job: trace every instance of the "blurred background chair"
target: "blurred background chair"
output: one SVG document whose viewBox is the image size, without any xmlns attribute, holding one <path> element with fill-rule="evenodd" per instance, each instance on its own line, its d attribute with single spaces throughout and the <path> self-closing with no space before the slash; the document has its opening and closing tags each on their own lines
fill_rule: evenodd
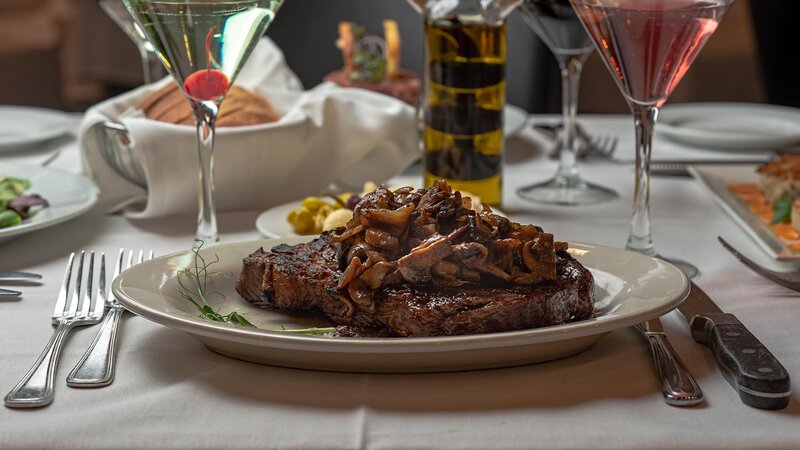
<svg viewBox="0 0 800 450">
<path fill-rule="evenodd" d="M 0 104 L 23 104 L 77 110 L 139 85 L 141 81 L 140 61 L 135 47 L 98 6 L 95 0 L 0 0 L 0 55 L 5 65 L 0 71 Z M 334 44 L 338 34 L 337 23 L 343 20 L 359 23 L 375 34 L 382 34 L 382 19 L 391 18 L 398 22 L 403 40 L 402 67 L 422 72 L 422 18 L 403 0 L 287 0 L 268 34 L 283 49 L 289 64 L 307 88 L 318 84 L 327 72 L 342 67 L 341 55 Z M 671 98 L 670 103 L 685 101 L 766 101 L 749 5 L 754 0 L 737 0 L 718 30 Z M 554 59 L 515 12 L 508 20 L 507 101 L 534 113 L 560 111 L 560 80 Z M 627 108 L 611 78 L 597 56 L 589 58 L 582 80 L 580 111 L 584 113 L 627 112 Z M 791 83 L 796 87 L 794 71 L 780 79 L 770 72 L 769 83 Z M 760 0 L 759 7 L 775 4 L 800 6 L 795 0 Z M 777 54 L 792 43 L 760 41 Z M 777 7 L 763 13 L 792 18 Z M 770 92 L 784 88 L 771 86 Z M 794 30 L 786 26 L 786 34 Z"/>
</svg>

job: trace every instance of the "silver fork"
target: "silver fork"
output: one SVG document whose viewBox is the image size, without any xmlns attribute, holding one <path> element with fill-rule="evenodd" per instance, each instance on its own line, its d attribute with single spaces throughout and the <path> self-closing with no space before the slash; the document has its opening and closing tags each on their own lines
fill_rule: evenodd
<svg viewBox="0 0 800 450">
<path fill-rule="evenodd" d="M 72 387 L 100 387 L 110 385 L 114 378 L 116 338 L 121 317 L 126 310 L 116 299 L 112 293 L 105 292 L 105 306 L 108 310 L 99 331 L 91 345 L 67 377 L 67 384 Z M 121 248 L 114 274 L 115 279 L 122 271 L 125 250 Z M 129 251 L 126 269 L 133 265 L 134 251 Z M 144 250 L 138 253 L 138 263 L 144 262 Z M 152 259 L 154 253 L 150 250 L 147 259 Z"/>
<path fill-rule="evenodd" d="M 618 145 L 618 139 L 616 136 L 600 135 L 592 138 L 584 143 L 577 151 L 577 158 L 582 159 L 589 157 L 607 159 L 611 159 Z"/>
<path fill-rule="evenodd" d="M 76 275 L 71 283 L 75 253 L 70 254 L 65 274 L 52 317 L 52 323 L 57 327 L 47 345 L 33 366 L 19 383 L 6 395 L 4 402 L 6 406 L 14 408 L 24 408 L 45 406 L 52 402 L 54 394 L 53 389 L 54 374 L 66 335 L 75 326 L 95 324 L 101 320 L 104 310 L 104 304 L 97 299 L 103 297 L 105 290 L 105 259 L 102 253 L 100 257 L 100 272 L 98 294 L 93 296 L 94 252 L 89 255 L 88 273 L 85 280 L 86 289 L 82 291 L 84 258 L 84 252 L 81 252 Z"/>
<path fill-rule="evenodd" d="M 796 291 L 800 292 L 800 273 L 794 272 L 780 272 L 765 268 L 744 255 L 737 250 L 722 238 L 718 236 L 718 239 L 724 248 L 734 255 L 738 260 L 758 274 L 783 286 Z"/>
<path fill-rule="evenodd" d="M 645 322 L 636 324 L 635 328 L 647 339 L 661 384 L 662 394 L 666 403 L 675 406 L 693 406 L 703 401 L 703 394 L 695 379 L 671 345 L 658 317 Z"/>
</svg>

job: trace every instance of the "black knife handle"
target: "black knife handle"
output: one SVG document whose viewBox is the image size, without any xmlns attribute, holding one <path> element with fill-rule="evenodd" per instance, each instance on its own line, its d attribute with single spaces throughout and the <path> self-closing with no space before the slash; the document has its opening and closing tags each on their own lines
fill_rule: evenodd
<svg viewBox="0 0 800 450">
<path fill-rule="evenodd" d="M 759 409 L 782 409 L 788 405 L 791 392 L 790 378 L 787 371 L 773 355 L 733 314 L 723 313 L 710 313 L 695 316 L 691 324 L 692 335 L 695 340 L 710 347 L 728 382 L 737 390 L 743 403 Z"/>
</svg>

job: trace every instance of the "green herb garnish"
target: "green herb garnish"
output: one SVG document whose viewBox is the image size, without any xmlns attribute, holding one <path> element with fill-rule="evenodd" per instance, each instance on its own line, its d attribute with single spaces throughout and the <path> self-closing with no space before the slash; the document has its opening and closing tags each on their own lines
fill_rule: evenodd
<svg viewBox="0 0 800 450">
<path fill-rule="evenodd" d="M 9 177 L 0 175 L 0 228 L 4 228 L 18 225 L 35 213 L 39 208 L 48 206 L 47 201 L 37 195 L 28 195 L 24 193 L 30 188 L 30 181 L 25 179 Z"/>
<path fill-rule="evenodd" d="M 788 196 L 784 196 L 777 200 L 772 206 L 773 212 L 773 216 L 770 224 L 774 225 L 775 224 L 786 223 L 790 222 L 792 207 L 793 199 Z"/>
<path fill-rule="evenodd" d="M 184 298 L 196 306 L 200 312 L 201 316 L 209 320 L 226 323 L 230 323 L 241 326 L 255 328 L 245 317 L 237 312 L 232 312 L 228 314 L 224 315 L 219 312 L 214 310 L 207 302 L 207 292 L 208 285 L 214 272 L 210 272 L 209 268 L 213 265 L 219 262 L 219 257 L 215 254 L 215 260 L 207 261 L 199 252 L 205 242 L 196 240 L 192 250 L 194 257 L 194 261 L 193 266 L 177 271 L 177 280 L 179 284 L 178 293 Z M 187 282 L 193 286 L 187 286 Z"/>
<path fill-rule="evenodd" d="M 207 302 L 208 289 L 209 283 L 213 282 L 211 276 L 219 273 L 209 271 L 210 267 L 219 262 L 219 258 L 216 254 L 213 261 L 207 261 L 199 252 L 205 242 L 197 239 L 192 249 L 194 257 L 192 267 L 177 271 L 177 280 L 179 285 L 178 292 L 181 296 L 196 306 L 202 317 L 209 320 L 238 325 L 244 327 L 257 328 L 242 315 L 236 312 L 224 314 L 214 310 Z M 314 327 L 298 329 L 288 329 L 282 326 L 280 331 L 291 334 L 314 335 L 330 334 L 336 331 L 336 327 Z"/>
<path fill-rule="evenodd" d="M 383 55 L 377 55 L 371 52 L 367 49 L 357 49 L 353 55 L 353 62 L 358 69 L 349 74 L 352 81 L 365 81 L 373 83 L 377 83 L 383 80 L 385 76 L 387 67 L 387 63 Z"/>
</svg>

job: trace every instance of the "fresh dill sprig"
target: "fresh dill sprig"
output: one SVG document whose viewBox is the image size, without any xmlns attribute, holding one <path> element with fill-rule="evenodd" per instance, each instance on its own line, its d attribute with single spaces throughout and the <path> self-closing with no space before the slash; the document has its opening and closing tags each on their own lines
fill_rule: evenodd
<svg viewBox="0 0 800 450">
<path fill-rule="evenodd" d="M 209 271 L 210 267 L 219 262 L 219 258 L 216 254 L 214 261 L 208 261 L 199 253 L 204 243 L 202 240 L 196 240 L 192 248 L 192 252 L 194 255 L 193 265 L 185 269 L 182 269 L 177 272 L 178 292 L 183 298 L 189 301 L 197 307 L 200 312 L 201 316 L 209 320 L 226 323 L 230 323 L 245 327 L 256 328 L 245 317 L 237 312 L 232 312 L 228 314 L 224 315 L 212 308 L 206 300 L 208 285 L 214 272 Z M 187 281 L 194 286 L 187 286 Z"/>
</svg>

